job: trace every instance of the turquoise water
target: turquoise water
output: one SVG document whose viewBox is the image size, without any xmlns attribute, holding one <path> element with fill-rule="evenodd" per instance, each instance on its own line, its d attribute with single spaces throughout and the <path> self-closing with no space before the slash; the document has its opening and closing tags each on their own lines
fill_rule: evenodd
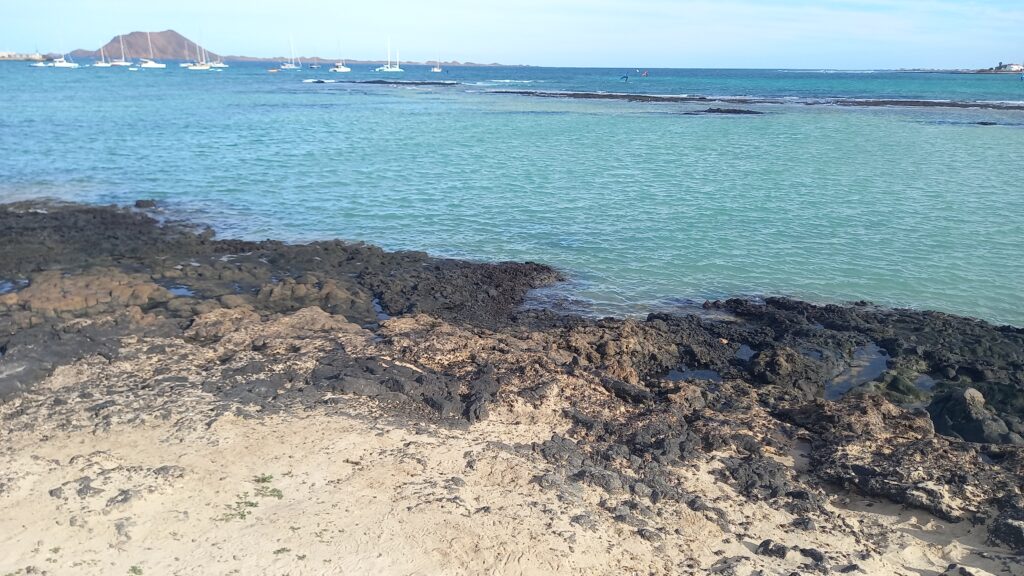
<svg viewBox="0 0 1024 576">
<path fill-rule="evenodd" d="M 317 71 L 267 73 L 265 65 L 241 65 L 217 74 L 172 68 L 162 71 L 32 69 L 21 63 L 0 63 L 3 113 L 0 117 L 0 200 L 48 196 L 90 202 L 129 203 L 139 198 L 163 199 L 170 214 L 212 223 L 222 236 L 306 240 L 339 237 L 457 257 L 541 261 L 565 270 L 573 282 L 541 295 L 546 302 L 599 314 L 633 314 L 731 295 L 787 295 L 824 302 L 866 299 L 888 305 L 936 309 L 1024 326 L 1021 287 L 1024 283 L 1024 112 L 979 109 L 811 106 L 832 97 L 1024 102 L 1024 83 L 1014 76 L 772 71 L 651 71 L 652 77 L 621 82 L 622 70 L 518 68 L 457 68 L 439 76 L 410 66 L 403 80 L 443 79 L 459 83 L 451 86 L 385 86 L 350 83 L 309 84 L 307 78 L 379 79 L 364 66 L 347 76 Z M 539 98 L 490 92 L 502 88 L 788 98 L 789 104 L 743 105 L 766 113 L 760 116 L 682 115 L 710 105 Z"/>
</svg>

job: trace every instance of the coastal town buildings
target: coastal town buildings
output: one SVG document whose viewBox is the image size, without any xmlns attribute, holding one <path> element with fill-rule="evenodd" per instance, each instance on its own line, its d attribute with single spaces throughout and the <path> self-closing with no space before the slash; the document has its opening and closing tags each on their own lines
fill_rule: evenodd
<svg viewBox="0 0 1024 576">
<path fill-rule="evenodd" d="M 997 72 L 1006 72 L 1015 73 L 1024 72 L 1024 64 L 1006 63 L 1000 62 L 993 70 Z"/>
<path fill-rule="evenodd" d="M 11 52 L 0 51 L 0 60 L 10 60 L 33 61 L 41 61 L 45 59 L 45 56 L 37 52 L 32 54 Z"/>
</svg>

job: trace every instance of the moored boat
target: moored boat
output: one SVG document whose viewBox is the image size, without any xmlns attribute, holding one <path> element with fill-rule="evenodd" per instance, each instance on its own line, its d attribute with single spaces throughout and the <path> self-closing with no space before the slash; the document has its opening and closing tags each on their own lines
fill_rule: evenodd
<svg viewBox="0 0 1024 576">
<path fill-rule="evenodd" d="M 398 51 L 396 50 L 396 62 L 392 64 L 390 50 L 390 37 L 387 43 L 387 63 L 383 66 L 379 67 L 374 71 L 386 73 L 400 73 L 405 71 L 400 66 L 400 57 Z"/>
<path fill-rule="evenodd" d="M 141 58 L 139 67 L 149 69 L 162 69 L 166 68 L 166 64 L 155 61 L 150 32 L 147 32 L 147 40 L 149 47 L 150 58 Z"/>
<path fill-rule="evenodd" d="M 129 67 L 134 66 L 134 63 L 126 59 L 126 53 L 122 35 L 119 35 L 119 39 L 121 50 L 121 55 L 120 59 L 113 60 L 109 63 L 113 66 L 124 67 Z"/>
<path fill-rule="evenodd" d="M 71 61 L 67 60 L 63 55 L 53 60 L 52 67 L 57 68 L 64 68 L 73 69 L 81 67 L 78 63 Z"/>
</svg>

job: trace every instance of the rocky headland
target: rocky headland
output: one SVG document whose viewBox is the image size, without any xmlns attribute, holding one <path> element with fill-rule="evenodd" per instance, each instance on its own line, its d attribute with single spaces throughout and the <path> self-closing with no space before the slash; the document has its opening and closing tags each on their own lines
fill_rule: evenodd
<svg viewBox="0 0 1024 576">
<path fill-rule="evenodd" d="M 593 319 L 522 308 L 527 291 L 560 281 L 560 272 L 540 264 L 464 262 L 337 241 L 291 244 L 217 239 L 211 230 L 161 219 L 156 204 L 142 200 L 133 209 L 33 202 L 0 207 L 0 574 L 418 573 L 731 574 L 1024 574 L 1024 330 L 935 312 L 882 309 L 866 303 L 821 306 L 783 298 L 707 302 L 707 315 L 652 315 L 644 319 Z"/>
</svg>

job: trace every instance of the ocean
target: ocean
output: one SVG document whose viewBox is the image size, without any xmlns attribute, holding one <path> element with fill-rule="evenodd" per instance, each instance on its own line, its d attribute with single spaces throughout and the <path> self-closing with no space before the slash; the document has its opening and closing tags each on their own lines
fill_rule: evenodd
<svg viewBox="0 0 1024 576">
<path fill-rule="evenodd" d="M 5 61 L 0 66 L 3 112 L 0 116 L 0 201 L 46 197 L 93 203 L 129 204 L 140 198 L 158 199 L 167 216 L 212 224 L 221 237 L 305 241 L 335 237 L 439 255 L 480 260 L 529 260 L 557 266 L 571 280 L 534 296 L 532 303 L 593 315 L 635 315 L 688 308 L 709 298 L 782 295 L 818 302 L 872 301 L 881 305 L 945 311 L 1024 326 L 1024 111 L 997 107 L 1024 105 L 1024 85 L 1019 76 L 774 70 L 650 70 L 647 78 L 634 69 L 574 69 L 522 67 L 454 67 L 433 75 L 426 66 L 406 66 L 401 81 L 446 81 L 445 85 L 384 85 L 359 83 L 383 76 L 357 64 L 350 74 L 330 74 L 326 68 L 269 74 L 266 64 L 235 64 L 222 72 L 113 69 L 40 69 Z M 662 102 L 534 97 L 501 90 L 530 90 L 729 97 L 731 102 Z M 861 106 L 863 99 L 969 103 L 980 107 Z M 711 107 L 752 109 L 762 115 L 702 114 Z"/>
</svg>

